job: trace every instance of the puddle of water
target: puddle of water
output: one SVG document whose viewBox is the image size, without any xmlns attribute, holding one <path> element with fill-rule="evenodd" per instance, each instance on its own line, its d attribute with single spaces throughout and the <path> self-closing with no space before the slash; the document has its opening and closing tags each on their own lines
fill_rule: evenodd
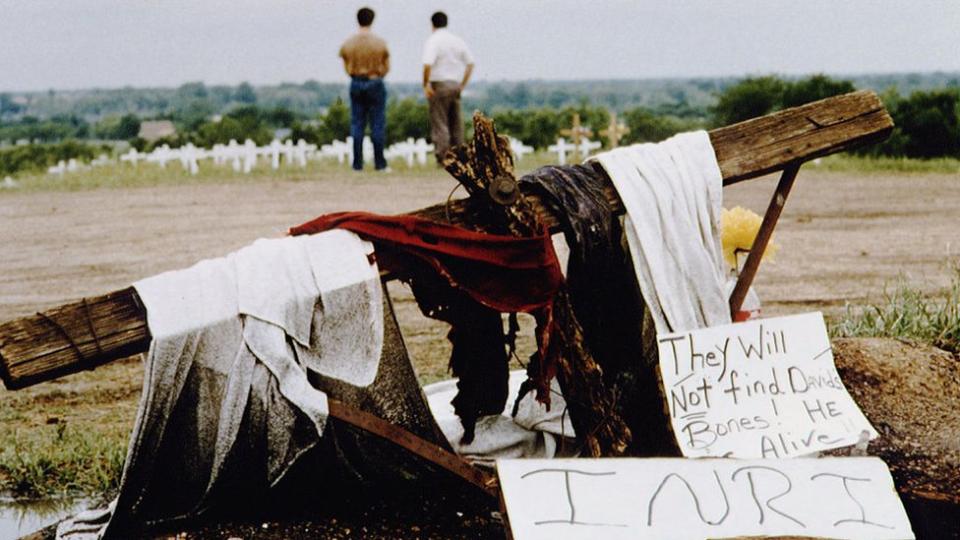
<svg viewBox="0 0 960 540">
<path fill-rule="evenodd" d="M 16 539 L 36 531 L 87 508 L 94 503 L 89 499 L 83 498 L 25 499 L 17 499 L 0 495 L 0 540 Z"/>
</svg>

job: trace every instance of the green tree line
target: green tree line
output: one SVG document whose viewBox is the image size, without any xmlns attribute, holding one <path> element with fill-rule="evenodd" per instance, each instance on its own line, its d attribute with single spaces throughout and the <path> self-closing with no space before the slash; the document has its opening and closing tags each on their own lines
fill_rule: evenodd
<svg viewBox="0 0 960 540">
<path fill-rule="evenodd" d="M 110 152 L 110 148 L 106 146 L 88 144 L 72 140 L 59 143 L 21 145 L 0 149 L 0 176 L 12 175 L 21 172 L 42 171 L 62 160 L 64 161 L 75 158 L 79 160 L 88 161 L 94 159 L 98 154 Z"/>
<path fill-rule="evenodd" d="M 136 138 L 142 118 L 133 112 L 106 116 L 91 124 L 76 114 L 59 114 L 46 119 L 23 115 L 22 106 L 1 94 L 5 115 L 0 115 L 0 142 L 26 141 L 49 143 L 92 139 L 129 141 L 136 147 L 147 151 L 159 144 L 178 146 L 188 142 L 205 147 L 249 138 L 262 145 L 272 140 L 277 129 L 288 129 L 292 140 L 302 139 L 320 145 L 349 136 L 349 107 L 344 99 L 333 92 L 322 113 L 300 113 L 298 107 L 264 103 L 259 91 L 246 83 L 235 87 L 207 87 L 201 83 L 189 83 L 179 87 L 168 113 L 155 118 L 171 119 L 178 128 L 177 136 L 149 144 Z M 609 107 L 582 97 L 576 103 L 556 107 L 538 99 L 543 96 L 520 83 L 489 91 L 487 95 L 505 94 L 493 102 L 522 105 L 515 107 L 488 103 L 481 109 L 494 118 L 499 130 L 541 150 L 554 143 L 564 129 L 570 127 L 574 113 L 579 115 L 584 126 L 593 130 L 595 140 L 610 121 L 610 110 L 618 111 L 618 119 L 630 129 L 622 143 L 658 141 L 679 132 L 727 125 L 790 107 L 855 90 L 854 82 L 817 75 L 793 80 L 773 76 L 745 78 L 721 87 L 702 82 L 700 90 L 714 92 L 714 104 L 707 108 L 692 108 L 678 88 L 672 101 L 655 106 Z M 897 126 L 885 142 L 857 150 L 862 154 L 921 158 L 960 157 L 960 87 L 949 86 L 940 89 L 920 90 L 904 96 L 892 88 L 881 95 Z M 421 96 L 391 97 L 387 109 L 387 144 L 410 138 L 430 138 L 427 105 Z M 20 149 L 17 159 L 6 163 L 24 163 L 30 153 Z M 231 104 L 224 114 L 214 114 L 218 102 Z M 51 159 L 36 153 L 37 167 L 45 166 Z M 306 87 L 326 93 L 327 87 L 305 83 Z M 302 93 L 305 87 L 293 85 L 288 90 Z"/>
</svg>

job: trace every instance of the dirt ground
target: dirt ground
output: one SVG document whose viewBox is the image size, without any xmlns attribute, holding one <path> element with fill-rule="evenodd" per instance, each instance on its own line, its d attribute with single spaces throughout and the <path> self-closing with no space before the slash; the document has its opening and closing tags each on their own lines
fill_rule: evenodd
<svg viewBox="0 0 960 540">
<path fill-rule="evenodd" d="M 8 320 L 69 300 L 126 286 L 134 280 L 232 251 L 260 237 L 281 235 L 288 227 L 323 213 L 341 210 L 364 210 L 395 214 L 444 201 L 454 183 L 436 170 L 425 175 L 342 175 L 314 180 L 84 191 L 0 194 L 0 320 Z M 819 307 L 831 312 L 848 301 L 854 304 L 880 291 L 885 283 L 903 273 L 914 283 L 931 289 L 943 285 L 949 275 L 946 262 L 960 257 L 960 175 L 905 175 L 825 173 L 809 164 L 800 174 L 777 229 L 776 240 L 782 248 L 772 264 L 764 263 L 756 283 L 767 314 L 775 314 Z M 744 205 L 762 214 L 777 179 L 769 177 L 725 188 L 725 206 Z"/>
<path fill-rule="evenodd" d="M 266 181 L 224 185 L 195 185 L 68 192 L 0 193 L 0 322 L 27 315 L 60 303 L 121 288 L 142 277 L 190 265 L 200 259 L 223 255 L 260 237 L 281 235 L 287 228 L 323 213 L 341 210 L 364 210 L 397 214 L 445 200 L 454 182 L 435 170 L 424 174 L 358 175 L 345 172 L 304 181 Z M 776 242 L 782 246 L 773 264 L 764 263 L 756 283 L 766 316 L 822 309 L 830 316 L 842 312 L 846 303 L 857 304 L 878 296 L 886 285 L 902 274 L 914 285 L 932 291 L 946 284 L 950 276 L 949 261 L 960 262 L 960 175 L 827 174 L 809 165 L 801 172 L 777 229 Z M 80 425 L 107 422 L 131 426 L 141 379 L 137 362 L 125 362 L 15 393 L 0 390 L 0 408 L 22 412 L 9 418 L 25 429 L 50 421 L 45 411 L 56 409 L 58 419 Z M 400 284 L 389 285 L 406 340 L 422 380 L 432 382 L 443 375 L 449 350 L 443 325 L 421 317 L 410 293 Z M 725 206 L 744 205 L 762 214 L 777 179 L 773 177 L 739 184 L 725 189 Z"/>
</svg>

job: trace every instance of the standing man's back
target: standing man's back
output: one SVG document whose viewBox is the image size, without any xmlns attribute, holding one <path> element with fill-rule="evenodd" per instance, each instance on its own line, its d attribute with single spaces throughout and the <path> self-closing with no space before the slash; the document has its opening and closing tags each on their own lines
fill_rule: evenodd
<svg viewBox="0 0 960 540">
<path fill-rule="evenodd" d="M 371 137 L 374 147 L 374 161 L 377 170 L 384 170 L 387 166 L 383 153 L 385 141 L 385 116 L 386 94 L 383 78 L 389 70 L 389 54 L 385 41 L 371 32 L 374 11 L 366 7 L 358 10 L 357 17 L 359 28 L 358 32 L 346 40 L 339 51 L 339 55 L 343 59 L 346 72 L 351 78 L 350 90 L 351 104 L 351 135 L 353 139 L 353 168 L 361 171 L 363 167 L 363 142 L 366 124 L 371 123 Z"/>
<path fill-rule="evenodd" d="M 474 61 L 471 53 L 462 39 L 447 30 L 447 15 L 442 12 L 435 12 L 431 18 L 433 32 L 425 43 L 423 57 L 423 77 L 424 91 L 429 104 L 431 127 L 431 137 L 439 163 L 447 151 L 451 146 L 463 143 L 464 135 L 463 123 L 461 118 L 460 97 L 473 71 Z"/>
</svg>

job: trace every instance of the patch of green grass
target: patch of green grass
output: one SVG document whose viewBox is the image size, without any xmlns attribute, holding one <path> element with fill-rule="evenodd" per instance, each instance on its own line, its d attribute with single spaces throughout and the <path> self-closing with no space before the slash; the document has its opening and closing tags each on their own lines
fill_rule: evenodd
<svg viewBox="0 0 960 540">
<path fill-rule="evenodd" d="M 860 156 L 847 154 L 835 154 L 824 158 L 817 164 L 810 164 L 814 169 L 836 172 L 869 173 L 885 172 L 902 173 L 940 173 L 944 174 L 955 173 L 960 173 L 960 159 L 952 158 L 920 159 L 889 157 Z"/>
<path fill-rule="evenodd" d="M 95 493 L 115 492 L 118 487 L 127 448 L 128 434 L 126 430 L 83 430 L 70 427 L 66 422 L 49 425 L 0 432 L 0 490 L 12 493 L 18 496 L 38 497 L 58 494 Z"/>
<path fill-rule="evenodd" d="M 836 337 L 883 337 L 914 340 L 924 342 L 954 353 L 960 353 L 960 267 L 954 271 L 950 285 L 939 294 L 928 295 L 900 280 L 891 290 L 885 290 L 882 302 L 857 308 L 848 306 L 845 315 L 831 325 L 831 334 Z"/>
</svg>

